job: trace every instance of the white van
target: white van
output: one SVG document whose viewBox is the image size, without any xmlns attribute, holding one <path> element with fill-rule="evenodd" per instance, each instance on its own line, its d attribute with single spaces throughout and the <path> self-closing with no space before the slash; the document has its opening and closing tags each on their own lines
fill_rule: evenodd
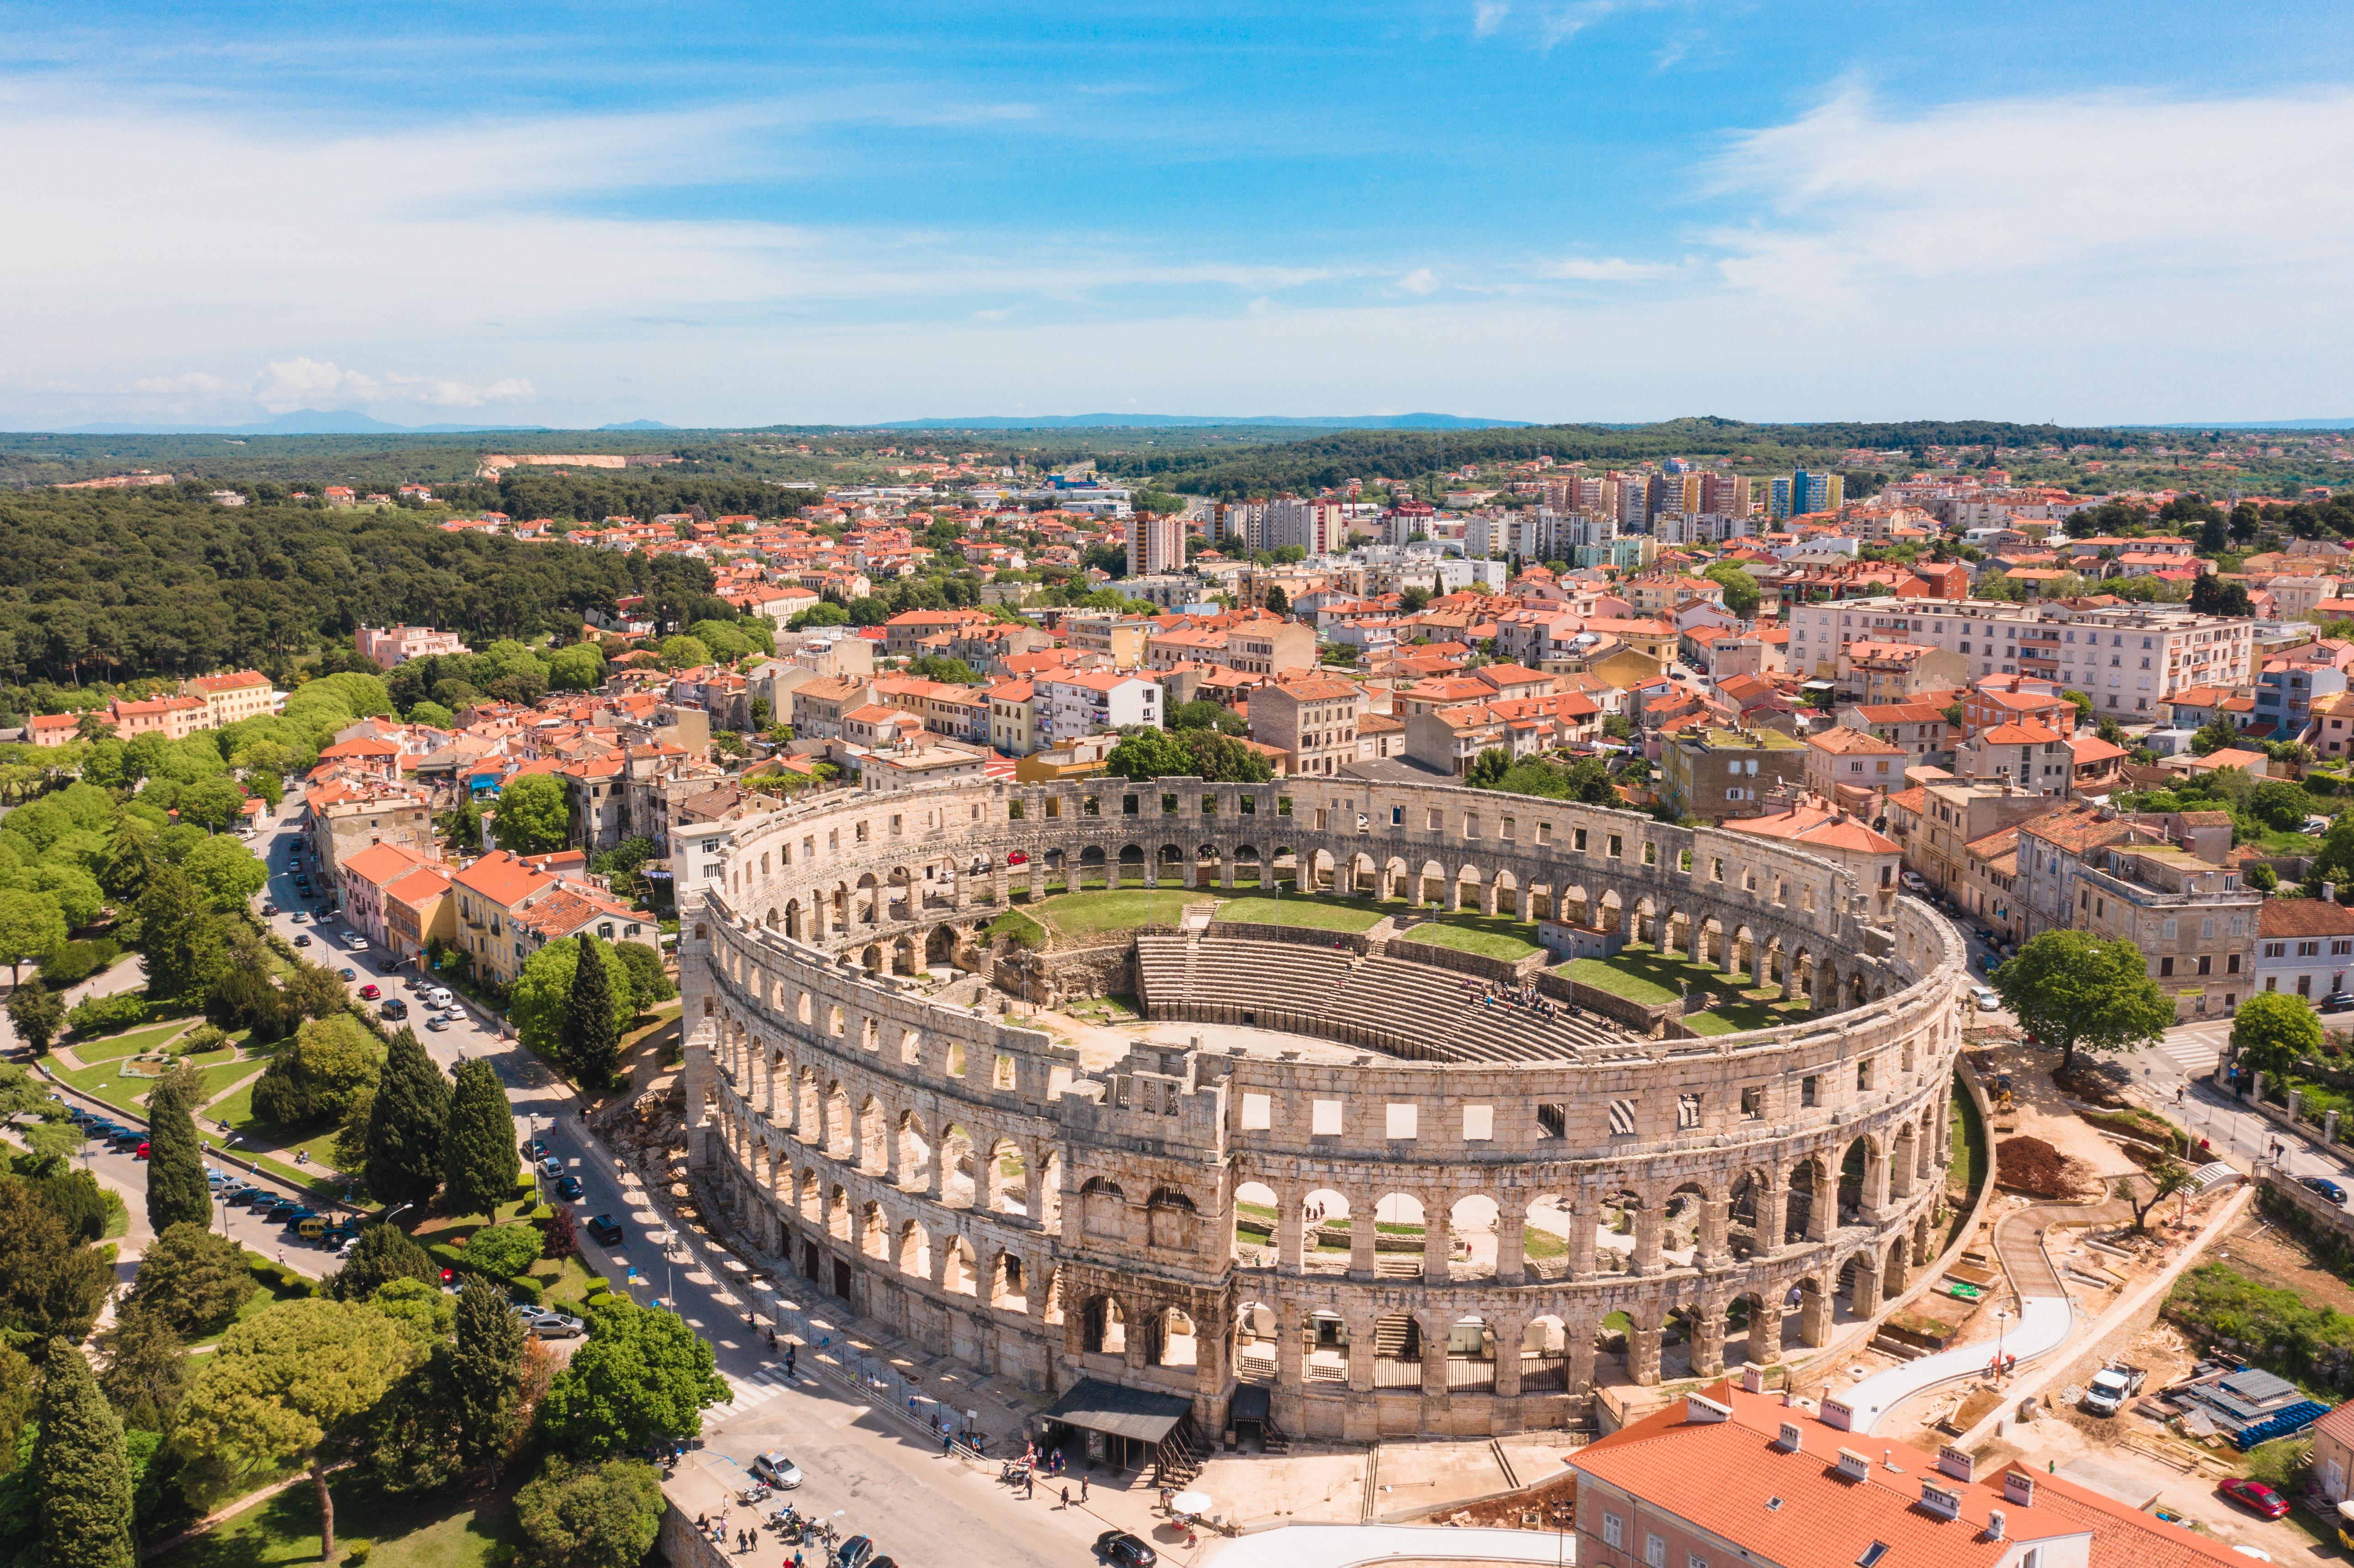
<svg viewBox="0 0 2354 1568">
<path fill-rule="evenodd" d="M 454 1000 L 451 992 L 447 988 L 435 988 L 427 993 L 426 1000 L 429 1005 L 434 1008 L 446 1008 L 451 1006 Z"/>
</svg>

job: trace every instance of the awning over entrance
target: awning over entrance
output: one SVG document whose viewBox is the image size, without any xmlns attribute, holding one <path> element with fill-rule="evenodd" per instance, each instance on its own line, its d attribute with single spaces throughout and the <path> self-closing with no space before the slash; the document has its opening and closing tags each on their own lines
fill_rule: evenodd
<svg viewBox="0 0 2354 1568">
<path fill-rule="evenodd" d="M 1270 1411 L 1269 1391 L 1266 1387 L 1251 1384 L 1238 1384 L 1235 1389 L 1230 1406 L 1230 1420 L 1234 1423 L 1264 1423 L 1269 1418 Z"/>
<path fill-rule="evenodd" d="M 1191 1414 L 1191 1402 L 1182 1397 L 1121 1386 L 1093 1379 L 1082 1379 L 1064 1394 L 1045 1414 L 1044 1418 L 1077 1427 L 1156 1446 Z"/>
</svg>

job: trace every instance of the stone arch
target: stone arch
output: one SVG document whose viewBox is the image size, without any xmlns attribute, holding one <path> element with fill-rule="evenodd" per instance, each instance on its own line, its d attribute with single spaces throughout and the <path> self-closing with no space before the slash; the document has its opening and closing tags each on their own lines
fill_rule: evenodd
<svg viewBox="0 0 2354 1568">
<path fill-rule="evenodd" d="M 879 1202 L 870 1200 L 861 1208 L 858 1241 L 858 1247 L 862 1255 L 879 1262 L 889 1262 L 890 1228 L 888 1217 Z"/>
<path fill-rule="evenodd" d="M 871 1171 L 883 1169 L 887 1154 L 885 1134 L 886 1118 L 883 1105 L 874 1094 L 869 1093 L 859 1107 L 857 1114 L 856 1147 L 860 1159 L 860 1169 Z"/>
<path fill-rule="evenodd" d="M 977 1296 L 979 1287 L 978 1260 L 971 1244 L 961 1234 L 950 1234 L 942 1242 L 940 1262 L 940 1287 L 946 1294 Z"/>
<path fill-rule="evenodd" d="M 1151 1336 L 1146 1348 L 1149 1364 L 1168 1367 L 1189 1367 L 1197 1364 L 1199 1351 L 1196 1322 L 1181 1308 L 1172 1304 L 1155 1315 Z"/>
<path fill-rule="evenodd" d="M 1126 1347 L 1126 1315 L 1118 1298 L 1108 1293 L 1088 1298 L 1082 1306 L 1082 1349 L 1084 1352 L 1114 1355 L 1124 1355 Z"/>
<path fill-rule="evenodd" d="M 823 1098 L 823 1123 L 825 1137 L 825 1151 L 832 1159 L 845 1159 L 852 1150 L 851 1104 L 845 1086 L 838 1079 L 828 1083 Z"/>
<path fill-rule="evenodd" d="M 942 925 L 933 928 L 927 936 L 923 956 L 925 968 L 948 967 L 954 965 L 959 945 L 959 934 L 953 926 Z"/>
<path fill-rule="evenodd" d="M 991 1260 L 987 1271 L 988 1304 L 995 1308 L 1026 1314 L 1028 1282 L 1026 1268 L 1022 1255 L 1002 1248 Z"/>
<path fill-rule="evenodd" d="M 1112 880 L 1112 885 L 1118 886 L 1129 882 L 1132 871 L 1138 884 L 1143 883 L 1147 867 L 1147 855 L 1141 844 L 1129 843 L 1119 850 L 1117 871 Z"/>
<path fill-rule="evenodd" d="M 787 936 L 795 940 L 807 940 L 802 906 L 799 898 L 789 898 L 783 908 L 783 928 Z"/>
<path fill-rule="evenodd" d="M 1126 1195 L 1119 1184 L 1097 1175 L 1087 1180 L 1079 1189 L 1080 1223 L 1085 1234 L 1108 1239 L 1126 1239 L 1128 1233 Z"/>
<path fill-rule="evenodd" d="M 895 974 L 913 975 L 920 971 L 916 944 L 911 934 L 902 933 L 893 944 L 891 969 Z"/>
<path fill-rule="evenodd" d="M 896 1254 L 896 1265 L 899 1274 L 909 1277 L 928 1279 L 930 1275 L 931 1249 L 929 1232 L 919 1219 L 910 1216 L 900 1224 Z"/>
<path fill-rule="evenodd" d="M 829 1190 L 826 1204 L 826 1232 L 832 1240 L 848 1241 L 853 1240 L 852 1230 L 853 1219 L 851 1200 L 846 1188 L 837 1184 Z"/>
<path fill-rule="evenodd" d="M 1182 1190 L 1168 1185 L 1155 1188 L 1149 1196 L 1146 1206 L 1148 1242 L 1155 1249 L 1191 1253 L 1201 1245 L 1199 1212 L 1193 1199 Z"/>
<path fill-rule="evenodd" d="M 822 1216 L 821 1179 L 814 1168 L 804 1168 L 800 1173 L 798 1180 L 798 1210 L 803 1219 L 813 1224 L 821 1221 Z"/>
</svg>

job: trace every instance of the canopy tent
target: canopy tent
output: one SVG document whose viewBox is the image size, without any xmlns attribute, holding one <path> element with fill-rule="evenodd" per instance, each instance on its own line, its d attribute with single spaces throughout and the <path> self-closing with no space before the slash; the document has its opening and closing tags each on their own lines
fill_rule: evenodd
<svg viewBox="0 0 2354 1568">
<path fill-rule="evenodd" d="M 1044 1415 L 1045 1419 L 1152 1446 L 1160 1445 L 1191 1414 L 1192 1403 L 1182 1397 L 1120 1386 L 1087 1377 L 1072 1385 Z"/>
</svg>

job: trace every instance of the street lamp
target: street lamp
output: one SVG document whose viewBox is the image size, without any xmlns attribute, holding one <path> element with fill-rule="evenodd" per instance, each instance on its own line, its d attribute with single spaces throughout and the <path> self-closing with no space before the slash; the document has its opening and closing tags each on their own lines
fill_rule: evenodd
<svg viewBox="0 0 2354 1568">
<path fill-rule="evenodd" d="M 2004 1364 L 2004 1340 L 2007 1330 L 2007 1321 L 2010 1314 L 2008 1308 L 1997 1308 L 1993 1313 L 1998 1324 L 1998 1351 L 1994 1367 L 1997 1387 L 2000 1388 Z"/>
</svg>

